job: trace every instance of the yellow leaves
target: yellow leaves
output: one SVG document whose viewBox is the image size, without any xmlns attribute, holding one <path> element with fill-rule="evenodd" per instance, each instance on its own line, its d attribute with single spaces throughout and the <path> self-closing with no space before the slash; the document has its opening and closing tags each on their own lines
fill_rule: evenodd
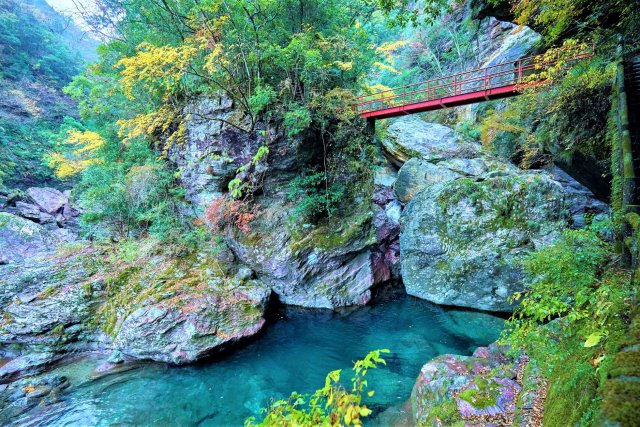
<svg viewBox="0 0 640 427">
<path fill-rule="evenodd" d="M 399 40 L 398 41 L 392 42 L 388 42 L 384 43 L 381 45 L 376 49 L 376 53 L 388 55 L 394 52 L 400 48 L 405 46 L 406 44 L 407 46 L 407 41 Z"/>
<path fill-rule="evenodd" d="M 600 342 L 602 338 L 602 334 L 598 332 L 595 332 L 588 336 L 586 340 L 583 345 L 583 347 L 588 348 L 593 347 L 600 343 Z"/>
<path fill-rule="evenodd" d="M 388 71 L 394 74 L 398 74 L 398 71 L 393 67 L 394 61 L 394 53 L 400 48 L 406 45 L 407 41 L 399 40 L 394 42 L 388 42 L 384 43 L 377 48 L 376 51 L 377 54 L 382 56 L 387 63 L 381 62 L 375 62 L 373 65 L 379 69 L 384 71 Z"/>
<path fill-rule="evenodd" d="M 494 140 L 498 134 L 502 132 L 517 133 L 523 133 L 527 132 L 527 128 L 509 122 L 510 118 L 506 113 L 493 113 L 483 121 L 481 131 L 481 137 L 482 145 L 487 148 L 491 148 Z"/>
<path fill-rule="evenodd" d="M 186 138 L 186 125 L 180 112 L 169 105 L 163 105 L 158 110 L 145 114 L 141 114 L 129 119 L 124 119 L 117 122 L 120 128 L 117 135 L 123 138 L 123 143 L 129 143 L 132 139 L 140 137 L 157 137 L 164 136 L 164 151 L 174 144 L 184 142 Z"/>
<path fill-rule="evenodd" d="M 137 84 L 142 83 L 142 87 L 147 90 L 161 89 L 167 92 L 171 92 L 183 76 L 188 66 L 198 53 L 198 48 L 193 45 L 193 39 L 177 47 L 169 46 L 156 47 L 148 43 L 143 43 L 138 46 L 136 56 L 123 58 L 115 64 L 116 68 L 121 68 L 121 81 L 124 87 L 125 95 L 130 99 L 134 98 L 133 91 Z"/>
<path fill-rule="evenodd" d="M 535 83 L 544 82 L 548 85 L 558 80 L 565 75 L 567 70 L 573 66 L 578 58 L 582 58 L 589 52 L 590 48 L 588 44 L 580 42 L 574 39 L 569 39 L 564 41 L 562 47 L 549 49 L 543 54 L 536 57 L 534 63 L 535 73 L 527 77 L 524 83 Z"/>
<path fill-rule="evenodd" d="M 393 66 L 385 64 L 381 62 L 374 62 L 374 64 L 373 65 L 379 69 L 384 71 L 388 71 L 394 74 L 399 74 L 399 73 Z"/>
<path fill-rule="evenodd" d="M 349 62 L 335 61 L 334 64 L 335 65 L 341 70 L 344 71 L 348 71 L 352 69 L 353 67 L 353 62 Z"/>
<path fill-rule="evenodd" d="M 221 65 L 227 66 L 228 62 L 222 55 L 223 49 L 221 44 L 216 44 L 209 47 L 210 51 L 205 57 L 204 69 L 208 72 L 212 74 L 216 73 L 219 69 Z"/>
<path fill-rule="evenodd" d="M 61 144 L 68 147 L 57 152 L 50 153 L 48 164 L 54 171 L 55 175 L 62 179 L 70 177 L 84 170 L 89 166 L 100 162 L 101 160 L 96 157 L 97 151 L 105 145 L 105 141 L 98 133 L 90 131 L 85 131 L 73 130 L 68 132 L 67 138 Z"/>
<path fill-rule="evenodd" d="M 373 94 L 387 91 L 392 89 L 390 87 L 380 84 L 377 84 L 373 85 L 368 85 L 364 87 L 365 91 L 370 94 Z"/>
</svg>

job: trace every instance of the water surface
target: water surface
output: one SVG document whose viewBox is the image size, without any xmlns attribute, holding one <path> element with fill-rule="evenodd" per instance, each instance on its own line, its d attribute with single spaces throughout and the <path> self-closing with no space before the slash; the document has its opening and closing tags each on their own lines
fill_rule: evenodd
<svg viewBox="0 0 640 427">
<path fill-rule="evenodd" d="M 395 292 L 379 298 L 370 306 L 339 312 L 285 308 L 279 311 L 263 333 L 255 341 L 217 360 L 186 367 L 169 367 L 163 364 L 145 364 L 132 370 L 89 381 L 90 374 L 101 361 L 87 359 L 59 368 L 58 373 L 67 375 L 72 385 L 55 405 L 31 411 L 22 421 L 30 420 L 32 425 L 67 426 L 123 426 L 127 425 L 174 426 L 241 426 L 247 417 L 259 414 L 272 398 L 284 398 L 292 392 L 312 392 L 323 385 L 325 374 L 332 370 L 344 368 L 343 379 L 350 379 L 352 362 L 374 349 L 387 348 L 393 352 L 387 356 L 388 368 L 370 372 L 369 385 L 376 393 L 368 404 L 375 411 L 370 424 L 387 425 L 401 414 L 422 365 L 435 356 L 446 353 L 469 354 L 478 346 L 487 344 L 496 339 L 503 320 L 488 314 L 444 308 Z"/>
</svg>

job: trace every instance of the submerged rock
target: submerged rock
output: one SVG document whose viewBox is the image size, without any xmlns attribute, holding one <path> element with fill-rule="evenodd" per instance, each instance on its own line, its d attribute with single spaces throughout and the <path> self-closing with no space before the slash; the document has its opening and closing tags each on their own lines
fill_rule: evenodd
<svg viewBox="0 0 640 427">
<path fill-rule="evenodd" d="M 46 374 L 37 376 L 24 378 L 6 385 L 4 389 L 0 386 L 0 424 L 5 425 L 39 425 L 49 420 L 45 417 L 39 420 L 22 420 L 18 423 L 16 423 L 17 418 L 37 406 L 43 407 L 46 416 L 46 406 L 58 404 L 60 398 L 61 392 L 69 387 L 70 383 L 66 377 L 52 374 Z"/>
</svg>

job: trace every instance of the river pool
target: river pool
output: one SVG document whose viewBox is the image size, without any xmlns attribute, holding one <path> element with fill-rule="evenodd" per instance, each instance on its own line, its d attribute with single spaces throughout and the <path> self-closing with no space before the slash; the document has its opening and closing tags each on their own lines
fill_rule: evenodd
<svg viewBox="0 0 640 427">
<path fill-rule="evenodd" d="M 373 349 L 388 348 L 393 352 L 386 356 L 388 367 L 369 373 L 369 385 L 376 393 L 367 403 L 374 412 L 367 425 L 402 425 L 409 412 L 407 402 L 421 366 L 435 356 L 446 353 L 471 354 L 476 347 L 490 343 L 497 338 L 503 320 L 490 314 L 442 307 L 411 297 L 399 291 L 387 291 L 368 306 L 336 312 L 282 307 L 274 313 L 263 333 L 249 343 L 217 359 L 186 367 L 170 367 L 163 364 L 140 364 L 129 370 L 92 379 L 91 373 L 101 361 L 89 357 L 56 369 L 56 373 L 67 376 L 71 384 L 55 404 L 34 409 L 15 422 L 20 424 L 59 426 L 241 426 L 247 417 L 259 414 L 272 398 L 283 398 L 293 392 L 311 392 L 322 386 L 326 372 L 343 367 L 343 379 L 350 379 L 352 362 Z"/>
</svg>

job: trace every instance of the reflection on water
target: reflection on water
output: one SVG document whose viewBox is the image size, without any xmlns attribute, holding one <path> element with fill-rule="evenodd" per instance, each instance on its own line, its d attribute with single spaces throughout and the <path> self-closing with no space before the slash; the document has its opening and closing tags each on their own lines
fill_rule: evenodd
<svg viewBox="0 0 640 427">
<path fill-rule="evenodd" d="M 151 425 L 158 426 L 241 426 L 247 417 L 259 414 L 271 397 L 284 398 L 292 391 L 311 392 L 323 385 L 324 376 L 333 369 L 346 368 L 343 378 L 350 378 L 352 362 L 372 349 L 389 348 L 393 353 L 387 356 L 388 368 L 370 372 L 369 384 L 376 392 L 369 404 L 376 417 L 368 424 L 379 425 L 401 424 L 408 410 L 406 402 L 421 366 L 435 356 L 446 353 L 469 354 L 477 347 L 495 340 L 502 324 L 502 319 L 483 313 L 446 309 L 405 295 L 394 294 L 378 299 L 372 306 L 340 312 L 286 308 L 281 310 L 259 339 L 219 360 L 192 366 L 176 368 L 160 364 L 144 364 L 134 369 L 92 380 L 89 375 L 100 361 L 87 359 L 59 368 L 57 373 L 67 375 L 72 385 L 57 404 L 33 410 L 18 422 L 30 420 L 32 425 L 75 426 Z"/>
</svg>

